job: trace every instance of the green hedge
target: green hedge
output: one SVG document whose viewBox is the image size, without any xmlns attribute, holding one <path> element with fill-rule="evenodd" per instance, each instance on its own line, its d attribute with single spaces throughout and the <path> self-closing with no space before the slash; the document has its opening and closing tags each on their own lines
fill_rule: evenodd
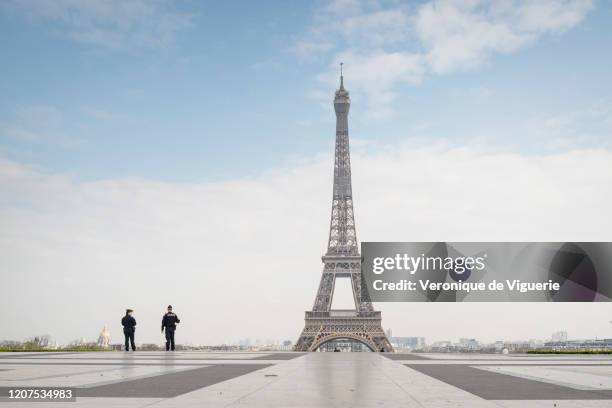
<svg viewBox="0 0 612 408">
<path fill-rule="evenodd" d="M 4 349 L 0 348 L 0 352 L 103 352 L 114 351 L 107 349 Z"/>
<path fill-rule="evenodd" d="M 612 354 L 612 350 L 556 350 L 531 350 L 526 352 L 529 354 L 580 354 L 593 355 L 604 354 L 604 355 L 608 354 Z"/>
</svg>

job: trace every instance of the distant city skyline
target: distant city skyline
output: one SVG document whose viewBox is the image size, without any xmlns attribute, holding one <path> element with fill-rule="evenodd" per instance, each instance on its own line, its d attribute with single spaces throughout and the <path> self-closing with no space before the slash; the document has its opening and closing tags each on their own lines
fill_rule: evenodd
<svg viewBox="0 0 612 408">
<path fill-rule="evenodd" d="M 569 337 L 565 330 L 556 331 L 546 338 L 501 338 L 494 341 L 487 342 L 475 337 L 467 337 L 429 340 L 421 336 L 393 336 L 391 327 L 386 334 L 395 347 L 403 348 L 408 347 L 418 349 L 427 346 L 433 346 L 446 343 L 456 345 L 468 344 L 472 343 L 481 346 L 502 343 L 513 343 L 517 344 L 526 343 L 542 346 L 546 343 L 557 343 L 604 340 L 602 339 L 592 339 L 581 337 Z M 72 344 L 92 344 L 116 346 L 122 346 L 123 337 L 121 332 L 118 336 L 113 337 L 111 333 L 105 325 L 97 339 L 86 337 L 77 338 L 67 343 L 58 343 L 52 335 L 47 334 L 34 336 L 21 340 L 23 342 L 33 341 L 50 348 L 63 347 L 68 347 Z M 223 343 L 215 344 L 202 344 L 190 342 L 181 343 L 181 346 L 196 347 L 216 347 L 221 346 L 244 347 L 259 347 L 280 346 L 289 347 L 294 344 L 291 339 L 253 338 L 248 337 Z M 156 344 L 162 347 L 164 341 L 150 343 L 144 342 L 138 344 Z M 0 339 L 1 344 L 8 339 Z M 612 338 L 607 339 L 612 342 Z"/>
<path fill-rule="evenodd" d="M 335 118 L 332 104 L 340 61 L 344 61 L 345 83 L 351 93 L 351 155 L 359 241 L 610 241 L 612 194 L 612 104 L 611 3 L 602 1 L 550 0 L 536 7 L 534 2 L 367 1 L 224 3 L 133 1 L 84 2 L 23 0 L 0 3 L 0 42 L 3 52 L 0 100 L 0 313 L 2 338 L 20 340 L 48 332 L 61 343 L 98 333 L 105 323 L 113 336 L 120 333 L 119 320 L 128 306 L 136 311 L 136 342 L 160 343 L 159 322 L 167 304 L 173 304 L 182 321 L 176 335 L 178 343 L 220 344 L 244 337 L 298 340 L 304 310 L 311 308 L 321 271 L 320 263 L 329 224 Z M 612 338 L 609 304 L 471 304 L 377 303 L 384 329 L 391 327 L 396 335 L 426 337 L 432 341 L 469 336 L 492 342 L 499 338 L 541 338 L 561 329 L 583 338 Z"/>
</svg>

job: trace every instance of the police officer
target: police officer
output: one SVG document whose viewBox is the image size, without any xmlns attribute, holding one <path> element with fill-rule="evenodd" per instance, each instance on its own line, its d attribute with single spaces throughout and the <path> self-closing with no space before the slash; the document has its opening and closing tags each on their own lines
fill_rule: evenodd
<svg viewBox="0 0 612 408">
<path fill-rule="evenodd" d="M 166 347 L 166 351 L 172 350 L 173 352 L 175 349 L 175 336 L 174 338 L 177 323 L 180 323 L 180 320 L 176 314 L 172 312 L 172 307 L 170 304 L 167 308 L 167 313 L 163 316 L 161 326 L 161 330 L 163 334 L 165 328 Z"/>
<path fill-rule="evenodd" d="M 132 315 L 134 310 L 130 309 L 126 309 L 126 315 L 122 318 L 121 322 L 123 329 L 125 340 L 125 350 L 129 352 L 129 345 L 131 344 L 132 351 L 136 350 L 134 338 L 135 332 L 136 320 Z"/>
</svg>

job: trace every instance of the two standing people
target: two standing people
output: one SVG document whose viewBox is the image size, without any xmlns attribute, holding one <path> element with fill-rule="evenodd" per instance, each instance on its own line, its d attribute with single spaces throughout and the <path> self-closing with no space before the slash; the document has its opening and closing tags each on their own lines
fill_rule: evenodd
<svg viewBox="0 0 612 408">
<path fill-rule="evenodd" d="M 166 351 L 175 350 L 175 336 L 176 324 L 181 322 L 178 316 L 172 311 L 172 307 L 170 304 L 167 308 L 167 313 L 163 316 L 161 328 L 163 334 L 165 329 L 166 347 Z M 123 329 L 125 340 L 125 350 L 129 351 L 130 344 L 133 352 L 136 350 L 134 338 L 135 336 L 135 327 L 137 323 L 133 315 L 133 309 L 126 309 L 126 315 L 122 318 L 121 322 Z"/>
</svg>

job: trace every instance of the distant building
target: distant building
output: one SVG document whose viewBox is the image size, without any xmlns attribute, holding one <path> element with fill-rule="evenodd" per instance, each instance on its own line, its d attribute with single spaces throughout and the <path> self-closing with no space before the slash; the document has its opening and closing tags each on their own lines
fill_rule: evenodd
<svg viewBox="0 0 612 408">
<path fill-rule="evenodd" d="M 504 342 L 503 350 L 507 350 L 507 352 L 512 353 L 524 353 L 532 349 L 533 349 L 532 345 L 529 341 L 525 341 L 519 340 L 517 341 L 508 341 Z M 506 354 L 505 351 L 504 354 Z"/>
<path fill-rule="evenodd" d="M 439 341 L 435 342 L 429 347 L 429 351 L 434 352 L 452 352 L 456 351 L 451 341 L 443 340 L 445 341 Z"/>
<path fill-rule="evenodd" d="M 552 350 L 571 350 L 578 351 L 576 350 L 591 351 L 607 351 L 612 350 L 612 339 L 586 339 L 584 340 L 558 341 L 553 341 L 544 343 L 544 348 Z"/>
<path fill-rule="evenodd" d="M 467 351 L 467 352 L 479 350 L 482 348 L 480 343 L 475 339 L 471 338 L 472 339 L 466 338 L 460 338 L 458 346 L 459 351 Z"/>
<path fill-rule="evenodd" d="M 54 342 L 49 335 L 40 335 L 32 338 L 27 339 L 23 344 L 25 349 L 41 349 L 54 348 L 55 343 Z"/>
<path fill-rule="evenodd" d="M 417 350 L 425 348 L 425 338 L 421 337 L 396 337 L 388 336 L 389 340 L 394 347 L 400 349 Z"/>
<path fill-rule="evenodd" d="M 250 338 L 246 338 L 238 341 L 238 346 L 243 347 L 250 347 L 252 344 L 252 342 Z"/>
<path fill-rule="evenodd" d="M 162 350 L 162 346 L 161 348 L 159 345 L 151 343 L 146 343 L 139 345 L 138 349 L 142 351 L 158 351 Z"/>
<path fill-rule="evenodd" d="M 101 348 L 105 349 L 109 348 L 110 344 L 110 333 L 108 330 L 106 324 L 99 335 L 97 345 Z"/>
<path fill-rule="evenodd" d="M 552 334 L 551 339 L 552 342 L 563 342 L 567 341 L 567 332 L 565 331 L 559 331 Z"/>
</svg>

